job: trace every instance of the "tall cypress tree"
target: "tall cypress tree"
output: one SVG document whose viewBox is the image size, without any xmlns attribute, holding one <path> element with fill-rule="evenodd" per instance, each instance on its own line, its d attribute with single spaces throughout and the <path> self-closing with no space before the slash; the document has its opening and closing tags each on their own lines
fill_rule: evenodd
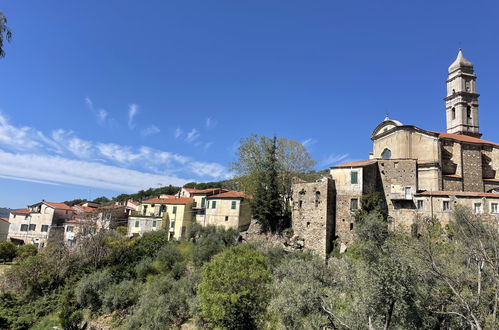
<svg viewBox="0 0 499 330">
<path fill-rule="evenodd" d="M 274 136 L 272 140 L 268 139 L 265 141 L 264 150 L 265 154 L 263 163 L 257 177 L 257 187 L 252 206 L 254 217 L 259 220 L 264 231 L 270 231 L 274 232 L 280 229 L 282 218 L 282 208 L 278 182 L 278 171 L 277 148 L 277 138 Z"/>
</svg>

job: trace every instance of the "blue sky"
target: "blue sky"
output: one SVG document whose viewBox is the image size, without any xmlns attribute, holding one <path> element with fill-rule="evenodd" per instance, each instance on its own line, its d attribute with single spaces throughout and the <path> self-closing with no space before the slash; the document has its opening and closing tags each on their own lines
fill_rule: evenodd
<svg viewBox="0 0 499 330">
<path fill-rule="evenodd" d="M 480 122 L 484 140 L 499 141 L 497 100 L 499 81 L 498 4 L 486 1 L 205 1 L 127 1 L 123 0 L 35 1 L 3 0 L 0 6 L 8 18 L 15 37 L 6 47 L 7 57 L 0 60 L 0 206 L 21 207 L 42 199 L 54 201 L 114 195 L 162 184 L 182 184 L 189 181 L 212 181 L 226 178 L 239 140 L 253 133 L 286 137 L 305 143 L 320 169 L 348 160 L 366 159 L 371 148 L 370 133 L 388 112 L 392 118 L 430 130 L 445 130 L 444 101 L 447 69 L 460 47 L 475 66 L 480 103 Z"/>
</svg>

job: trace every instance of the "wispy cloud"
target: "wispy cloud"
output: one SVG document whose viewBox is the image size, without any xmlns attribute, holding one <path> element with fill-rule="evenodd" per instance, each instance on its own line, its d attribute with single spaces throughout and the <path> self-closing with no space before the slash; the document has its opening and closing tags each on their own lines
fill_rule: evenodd
<svg viewBox="0 0 499 330">
<path fill-rule="evenodd" d="M 97 118 L 97 122 L 101 125 L 105 123 L 108 118 L 108 112 L 104 109 L 100 108 L 96 109 L 94 106 L 93 101 L 88 97 L 85 98 L 85 103 L 86 103 L 88 107 L 96 117 Z"/>
<path fill-rule="evenodd" d="M 179 128 L 176 128 L 174 133 L 174 137 L 177 139 L 183 134 L 183 130 L 182 129 L 178 127 Z"/>
<path fill-rule="evenodd" d="M 160 132 L 161 131 L 157 126 L 153 125 L 150 126 L 142 130 L 141 133 L 142 136 L 147 136 L 156 134 Z"/>
<path fill-rule="evenodd" d="M 113 143 L 107 143 L 91 141 L 79 138 L 74 132 L 62 129 L 54 130 L 48 137 L 33 127 L 18 127 L 10 124 L 6 118 L 0 112 L 0 177 L 11 179 L 51 184 L 56 183 L 65 183 L 118 190 L 133 191 L 163 184 L 180 184 L 190 181 L 208 178 L 213 179 L 226 178 L 226 170 L 224 166 L 217 163 L 199 161 L 187 156 L 143 146 L 139 147 L 126 146 Z M 197 130 L 190 137 L 195 138 Z M 210 147 L 207 143 L 204 148 Z"/>
<path fill-rule="evenodd" d="M 334 165 L 338 163 L 346 160 L 349 156 L 349 154 L 330 154 L 329 156 L 319 163 L 319 165 L 323 166 L 327 166 Z"/>
<path fill-rule="evenodd" d="M 304 147 L 308 148 L 317 143 L 317 141 L 315 139 L 309 138 L 301 142 Z"/>
<path fill-rule="evenodd" d="M 207 129 L 212 129 L 216 127 L 218 123 L 217 121 L 210 117 L 207 117 L 205 121 L 205 125 Z"/>
<path fill-rule="evenodd" d="M 128 126 L 130 129 L 134 129 L 135 127 L 134 119 L 138 113 L 138 105 L 136 104 L 131 104 L 130 106 L 129 104 L 128 115 Z"/>
<path fill-rule="evenodd" d="M 191 143 L 198 139 L 200 135 L 197 129 L 193 128 L 192 130 L 188 132 L 186 137 L 185 140 L 186 142 Z"/>
</svg>

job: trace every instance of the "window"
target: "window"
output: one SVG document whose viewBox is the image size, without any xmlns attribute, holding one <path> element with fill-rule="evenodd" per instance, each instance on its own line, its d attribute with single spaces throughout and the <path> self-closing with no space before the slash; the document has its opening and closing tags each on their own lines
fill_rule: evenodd
<svg viewBox="0 0 499 330">
<path fill-rule="evenodd" d="M 391 159 L 391 150 L 387 148 L 385 149 L 384 149 L 381 155 L 381 158 L 384 159 Z"/>
<path fill-rule="evenodd" d="M 227 216 L 225 216 L 225 221 L 228 221 L 229 217 Z"/>
<path fill-rule="evenodd" d="M 41 230 L 41 232 L 48 232 L 49 226 L 47 225 L 42 225 Z"/>
<path fill-rule="evenodd" d="M 352 231 L 354 227 L 354 224 L 352 223 L 349 224 L 350 230 L 351 231 Z"/>
<path fill-rule="evenodd" d="M 491 213 L 499 213 L 498 210 L 498 203 L 491 203 Z"/>
<path fill-rule="evenodd" d="M 472 118 L 471 109 L 471 108 L 468 104 L 467 109 L 467 118 L 470 119 Z"/>
<path fill-rule="evenodd" d="M 452 109 L 452 120 L 456 119 L 456 112 L 454 106 Z"/>
<path fill-rule="evenodd" d="M 232 201 L 231 204 L 231 209 L 236 209 L 237 205 L 237 202 L 236 201 Z"/>
<path fill-rule="evenodd" d="M 160 214 L 165 212 L 166 210 L 166 206 L 165 205 L 161 205 L 160 210 Z"/>
<path fill-rule="evenodd" d="M 448 201 L 443 201 L 442 207 L 443 211 L 449 211 L 450 209 L 450 202 Z"/>
<path fill-rule="evenodd" d="M 171 221 L 170 227 L 174 229 L 175 227 L 175 221 Z"/>
<path fill-rule="evenodd" d="M 155 221 L 154 219 L 152 222 L 152 227 L 156 227 L 157 223 L 156 219 Z"/>
<path fill-rule="evenodd" d="M 358 208 L 358 199 L 356 198 L 350 200 L 350 210 L 353 211 L 357 210 Z"/>
<path fill-rule="evenodd" d="M 28 229 L 28 225 L 26 224 L 22 224 L 21 227 L 20 231 L 21 230 L 22 231 L 26 231 L 27 233 Z"/>
<path fill-rule="evenodd" d="M 139 226 L 139 221 L 135 221 L 135 228 L 138 228 Z"/>
<path fill-rule="evenodd" d="M 299 200 L 299 208 L 302 208 L 303 201 L 301 200 Z"/>
<path fill-rule="evenodd" d="M 482 212 L 482 204 L 480 203 L 474 203 L 474 212 L 477 214 L 481 214 Z"/>
<path fill-rule="evenodd" d="M 216 207 L 216 201 L 212 201 L 212 209 L 215 209 Z"/>
<path fill-rule="evenodd" d="M 204 196 L 201 200 L 201 208 L 205 208 L 206 203 L 206 199 Z"/>
<path fill-rule="evenodd" d="M 358 172 L 356 171 L 352 171 L 351 174 L 351 184 L 358 184 Z"/>
<path fill-rule="evenodd" d="M 145 216 L 147 212 L 147 205 L 144 205 L 143 208 L 143 215 Z"/>
<path fill-rule="evenodd" d="M 35 231 L 36 229 L 36 224 L 30 224 L 29 227 L 29 231 Z"/>
<path fill-rule="evenodd" d="M 67 226 L 66 229 L 67 232 L 73 232 L 73 226 Z"/>
<path fill-rule="evenodd" d="M 417 209 L 421 210 L 424 209 L 424 200 L 417 200 Z"/>
<path fill-rule="evenodd" d="M 177 210 L 177 206 L 173 206 L 173 208 L 172 213 L 175 214 L 176 214 Z"/>
</svg>

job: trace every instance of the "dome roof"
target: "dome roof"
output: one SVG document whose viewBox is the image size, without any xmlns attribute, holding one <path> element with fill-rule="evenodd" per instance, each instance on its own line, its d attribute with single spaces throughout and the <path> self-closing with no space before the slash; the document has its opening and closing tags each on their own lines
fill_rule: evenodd
<svg viewBox="0 0 499 330">
<path fill-rule="evenodd" d="M 463 54 L 461 49 L 460 48 L 456 59 L 450 66 L 448 70 L 449 73 L 454 71 L 460 68 L 462 68 L 464 67 L 473 69 L 473 63 L 466 59 Z"/>
</svg>

